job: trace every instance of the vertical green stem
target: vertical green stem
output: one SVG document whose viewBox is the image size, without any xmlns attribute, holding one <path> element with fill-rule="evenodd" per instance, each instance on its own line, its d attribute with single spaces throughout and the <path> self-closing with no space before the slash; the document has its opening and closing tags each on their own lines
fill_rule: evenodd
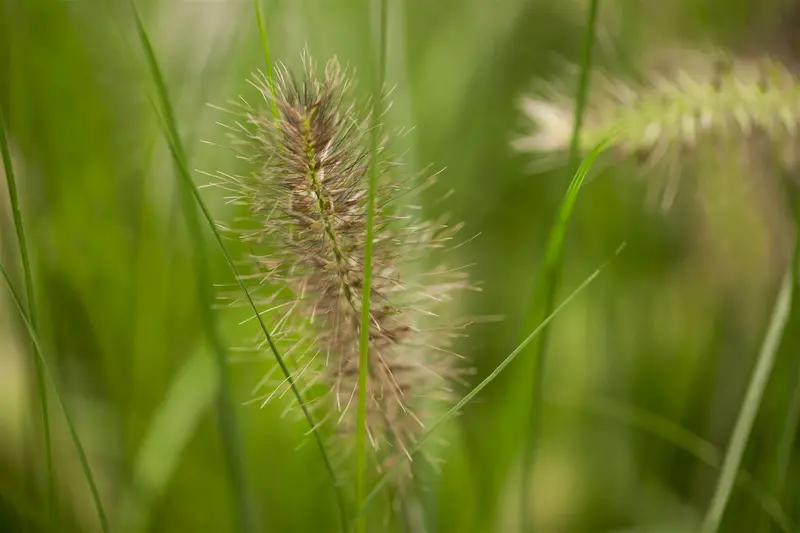
<svg viewBox="0 0 800 533">
<path fill-rule="evenodd" d="M 347 507 L 343 491 L 318 431 L 317 426 L 304 400 L 269 333 L 257 309 L 239 275 L 234 264 L 228 255 L 221 241 L 217 239 L 228 262 L 235 274 L 246 297 L 252 308 L 271 349 L 279 364 L 310 426 L 327 471 L 333 483 L 339 514 L 342 531 L 346 531 L 348 527 Z M 254 0 L 254 6 L 265 62 L 267 79 L 272 98 L 272 109 L 276 128 L 280 127 L 280 115 L 277 104 L 272 60 L 264 15 L 262 5 L 262 0 Z M 211 220 L 208 216 L 198 195 L 197 199 L 201 205 L 201 209 L 218 237 Z"/>
<path fill-rule="evenodd" d="M 271 55 L 262 5 L 262 0 L 254 0 L 254 8 L 256 16 L 262 48 L 265 57 L 266 73 L 272 97 L 272 108 L 275 119 L 279 120 L 279 115 L 276 98 Z"/>
<path fill-rule="evenodd" d="M 701 530 L 702 533 L 716 533 L 719 529 L 723 515 L 732 491 L 751 432 L 776 356 L 790 311 L 793 289 L 793 278 L 794 264 L 787 273 L 778 295 L 773 312 L 744 401 L 734 428 L 711 503 L 706 513 Z"/>
<path fill-rule="evenodd" d="M 0 105 L 0 151 L 3 161 L 13 218 L 21 257 L 28 308 L 28 314 L 33 328 L 36 329 L 36 309 L 33 285 L 33 281 L 25 233 L 21 214 L 15 177 L 10 151 L 6 134 L 6 127 L 4 111 Z M 37 392 L 39 399 L 44 436 L 48 490 L 48 510 L 51 520 L 51 525 L 55 525 L 57 514 L 57 503 L 55 473 L 53 462 L 51 429 L 50 425 L 46 383 L 42 363 L 39 358 L 34 358 L 35 375 Z"/>
<path fill-rule="evenodd" d="M 98 488 L 91 470 L 88 459 L 74 423 L 53 374 L 49 369 L 38 335 L 29 317 L 25 311 L 20 297 L 16 292 L 4 267 L 0 263 L 0 275 L 5 283 L 15 305 L 27 329 L 33 345 L 35 357 L 39 359 L 44 377 L 49 382 L 58 403 L 61 408 L 85 478 L 88 484 L 94 505 L 97 512 L 101 533 L 108 533 L 108 523 Z"/>
<path fill-rule="evenodd" d="M 366 498 L 367 474 L 367 440 L 366 429 L 367 379 L 369 368 L 369 338 L 370 324 L 373 241 L 374 233 L 375 197 L 379 172 L 380 125 L 387 52 L 387 0 L 377 0 L 377 8 L 374 14 L 377 21 L 373 21 L 376 35 L 375 39 L 378 43 L 378 56 L 373 68 L 373 99 L 371 133 L 371 161 L 368 176 L 368 186 L 366 212 L 366 236 L 361 311 L 359 357 L 356 444 L 356 490 L 357 506 L 361 506 Z M 367 517 L 363 515 L 357 518 L 356 528 L 359 533 L 365 533 L 367 529 Z"/>
<path fill-rule="evenodd" d="M 800 365 L 795 365 L 794 384 L 786 415 L 782 434 L 776 452 L 776 478 L 772 493 L 775 497 L 780 499 L 783 494 L 787 477 L 790 467 L 798 429 L 800 422 Z M 798 269 L 800 265 L 800 201 L 795 201 L 795 248 L 790 267 L 791 268 L 792 284 L 796 291 L 798 280 Z M 797 302 L 793 300 L 789 315 L 794 315 L 797 311 Z"/>
<path fill-rule="evenodd" d="M 778 294 L 770 321 L 744 401 L 736 421 L 713 496 L 702 525 L 701 533 L 715 533 L 719 530 L 722 519 L 740 468 L 742 459 L 773 367 L 792 308 L 793 293 L 797 282 L 798 264 L 800 257 L 800 205 L 796 205 L 795 218 L 796 242 L 792 260 Z M 787 461 L 790 451 L 786 449 L 787 443 L 783 441 L 779 451 L 779 459 L 782 463 Z"/>
<path fill-rule="evenodd" d="M 577 183 L 574 178 L 561 206 L 558 217 L 550 233 L 540 277 L 534 290 L 528 315 L 530 322 L 526 322 L 526 330 L 539 323 L 552 312 L 560 279 L 564 240 L 568 221 L 582 180 Z M 550 328 L 545 328 L 530 347 L 528 358 L 533 374 L 532 385 L 532 398 L 529 416 L 529 428 L 523 456 L 520 497 L 520 526 L 523 533 L 530 530 L 528 506 L 531 501 L 530 493 L 533 477 L 533 471 L 540 430 L 543 398 L 543 378 L 546 352 Z M 568 172 L 572 172 L 579 160 L 580 132 L 587 99 L 594 44 L 594 39 L 599 0 L 591 0 L 583 41 L 583 49 L 580 78 L 578 83 L 569 158 Z"/>
</svg>

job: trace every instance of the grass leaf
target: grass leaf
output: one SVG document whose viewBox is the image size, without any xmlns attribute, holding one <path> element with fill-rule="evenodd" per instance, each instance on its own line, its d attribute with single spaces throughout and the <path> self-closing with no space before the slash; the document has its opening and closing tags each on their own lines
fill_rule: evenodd
<svg viewBox="0 0 800 533">
<path fill-rule="evenodd" d="M 539 279 L 533 289 L 529 310 L 529 315 L 533 320 L 527 324 L 526 330 L 550 314 L 553 308 L 560 280 L 562 259 L 566 232 L 579 191 L 583 183 L 586 173 L 578 171 L 573 178 L 559 208 L 557 218 L 551 230 L 546 246 L 544 261 Z M 543 398 L 543 384 L 549 329 L 544 329 L 526 356 L 528 363 L 526 370 L 532 371 L 532 393 L 527 437 L 524 442 L 520 497 L 520 524 L 523 531 L 529 531 L 529 522 L 528 504 L 531 500 L 530 491 L 541 420 L 541 409 Z M 584 38 L 584 46 L 580 77 L 578 84 L 569 157 L 569 167 L 570 171 L 578 163 L 580 131 L 587 99 L 599 0 L 591 0 Z"/>
<path fill-rule="evenodd" d="M 377 8 L 374 13 L 377 20 L 373 21 L 378 45 L 378 54 L 373 69 L 373 100 L 371 134 L 371 159 L 369 168 L 366 210 L 366 223 L 365 250 L 361 309 L 356 436 L 356 499 L 358 507 L 363 505 L 366 496 L 367 476 L 367 435 L 366 418 L 367 396 L 367 380 L 369 372 L 369 337 L 371 317 L 372 266 L 376 190 L 379 173 L 379 151 L 381 132 L 380 124 L 387 51 L 387 0 L 377 0 Z M 357 531 L 365 533 L 367 529 L 366 516 L 357 519 Z"/>
<path fill-rule="evenodd" d="M 29 317 L 34 330 L 36 329 L 36 310 L 32 271 L 30 263 L 25 232 L 20 209 L 14 170 L 6 132 L 5 115 L 4 111 L 0 105 L 0 152 L 2 156 L 15 229 L 17 237 L 23 271 Z M 48 510 L 51 521 L 55 524 L 57 517 L 57 502 L 55 473 L 53 459 L 51 429 L 45 379 L 42 364 L 39 358 L 34 358 L 36 389 L 39 400 L 42 421 L 45 449 L 48 495 Z"/>
<path fill-rule="evenodd" d="M 97 486 L 89 464 L 87 456 L 68 409 L 54 377 L 48 367 L 46 359 L 43 354 L 41 342 L 31 321 L 24 308 L 21 300 L 15 291 L 5 268 L 0 263 L 0 271 L 17 309 L 25 324 L 34 347 L 35 354 L 40 363 L 45 378 L 49 381 L 58 402 L 63 411 L 70 434 L 78 455 L 81 467 L 90 489 L 93 502 L 97 512 L 102 533 L 108 533 L 107 519 Z"/>
<path fill-rule="evenodd" d="M 714 533 L 718 531 L 740 467 L 743 455 L 747 445 L 776 356 L 790 312 L 793 292 L 796 266 L 793 262 L 785 276 L 777 297 L 769 324 L 747 392 L 732 434 L 712 500 L 706 513 L 701 530 L 702 533 Z"/>
</svg>

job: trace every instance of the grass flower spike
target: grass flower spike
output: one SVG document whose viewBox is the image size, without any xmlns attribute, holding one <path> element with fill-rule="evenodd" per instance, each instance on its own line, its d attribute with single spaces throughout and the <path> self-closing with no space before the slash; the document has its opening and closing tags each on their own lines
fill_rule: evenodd
<svg viewBox="0 0 800 533">
<path fill-rule="evenodd" d="M 728 150 L 753 147 L 755 140 L 766 138 L 780 160 L 792 167 L 797 159 L 796 142 L 800 120 L 800 84 L 797 77 L 786 65 L 769 57 L 735 57 L 720 51 L 670 49 L 656 57 L 644 82 L 625 81 L 598 74 L 591 82 L 592 92 L 581 132 L 580 145 L 585 151 L 614 133 L 613 151 L 622 157 L 636 156 L 647 161 L 649 166 L 670 157 L 673 163 L 699 146 L 725 142 Z M 567 92 L 552 84 L 544 93 L 544 98 L 525 96 L 519 100 L 523 115 L 536 126 L 512 142 L 514 149 L 529 152 L 561 152 L 568 147 L 573 115 Z"/>
<path fill-rule="evenodd" d="M 690 52 L 683 51 L 667 56 L 667 66 L 652 73 L 646 83 L 627 82 L 598 76 L 591 84 L 594 88 L 581 139 L 582 147 L 593 147 L 612 132 L 620 131 L 616 144 L 626 152 L 649 151 L 664 143 L 682 143 L 688 146 L 694 145 L 703 132 L 746 135 L 762 129 L 774 138 L 795 138 L 800 120 L 800 84 L 793 72 L 783 64 L 767 57 L 755 59 L 730 57 L 717 53 Z M 525 97 L 520 100 L 525 115 L 539 126 L 539 131 L 516 140 L 514 144 L 520 150 L 548 150 L 566 147 L 565 128 L 571 117 L 568 101 L 554 90 L 549 100 Z"/>
<path fill-rule="evenodd" d="M 273 334 L 294 366 L 293 375 L 314 412 L 335 423 L 337 435 L 351 435 L 355 428 L 365 232 L 366 181 L 370 163 L 369 116 L 362 115 L 350 96 L 350 80 L 334 59 L 328 62 L 319 78 L 314 63 L 306 58 L 300 79 L 284 66 L 276 67 L 274 93 L 268 77 L 260 73 L 250 81 L 264 99 L 260 108 L 239 101 L 233 137 L 237 151 L 248 163 L 252 173 L 244 176 L 219 175 L 217 185 L 234 194 L 229 200 L 248 207 L 248 227 L 237 232 L 251 246 L 254 270 L 247 278 L 257 285 L 264 313 L 276 317 Z M 461 329 L 438 318 L 437 308 L 450 300 L 453 292 L 469 286 L 462 270 L 428 266 L 436 250 L 448 247 L 457 228 L 419 219 L 419 209 L 399 203 L 411 189 L 410 182 L 396 179 L 398 165 L 387 159 L 385 138 L 379 147 L 380 163 L 376 205 L 370 314 L 367 434 L 381 462 L 391 461 L 393 454 L 405 453 L 424 427 L 430 400 L 450 400 L 449 382 L 464 372 L 458 365 L 448 343 Z M 286 393 L 288 382 L 275 383 L 270 374 L 258 386 L 263 403 Z"/>
</svg>

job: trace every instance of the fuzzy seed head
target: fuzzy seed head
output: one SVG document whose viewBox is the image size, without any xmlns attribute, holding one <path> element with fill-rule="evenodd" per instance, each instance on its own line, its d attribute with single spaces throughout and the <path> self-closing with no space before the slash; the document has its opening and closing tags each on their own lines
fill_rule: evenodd
<svg viewBox="0 0 800 533">
<path fill-rule="evenodd" d="M 264 101 L 260 106 L 239 103 L 233 139 L 239 153 L 248 163 L 252 173 L 242 176 L 219 175 L 217 185 L 234 194 L 231 200 L 248 208 L 248 227 L 238 234 L 252 249 L 253 273 L 247 277 L 265 296 L 259 300 L 287 359 L 292 360 L 294 376 L 308 402 L 322 418 L 335 422 L 336 434 L 347 435 L 354 431 L 355 423 L 366 226 L 366 186 L 370 162 L 369 115 L 362 115 L 350 96 L 349 78 L 334 59 L 328 62 L 319 78 L 313 63 L 306 58 L 303 73 L 298 79 L 284 65 L 275 69 L 274 97 L 269 78 L 261 73 L 250 80 Z M 456 228 L 420 219 L 417 211 L 397 202 L 412 186 L 397 179 L 397 164 L 386 159 L 384 138 L 379 147 L 379 177 L 375 208 L 369 342 L 368 408 L 367 413 L 368 436 L 382 461 L 391 461 L 393 455 L 404 453 L 422 431 L 431 401 L 451 400 L 451 381 L 463 374 L 449 345 L 463 327 L 438 318 L 437 310 L 450 302 L 454 293 L 469 286 L 462 270 L 429 265 L 435 254 L 452 243 Z M 289 387 L 285 379 L 265 394 L 265 401 L 283 395 Z M 274 385 L 269 376 L 260 385 Z"/>
<path fill-rule="evenodd" d="M 745 150 L 767 137 L 776 156 L 788 167 L 797 163 L 796 141 L 800 124 L 800 80 L 787 66 L 769 57 L 738 58 L 717 50 L 705 51 L 673 48 L 655 57 L 645 81 L 626 81 L 594 73 L 590 86 L 590 96 L 581 131 L 580 146 L 587 151 L 613 135 L 613 153 L 622 158 L 633 157 L 647 163 L 648 170 L 663 160 L 677 167 L 690 151 L 722 142 L 729 147 L 739 145 Z M 546 97 L 523 96 L 519 105 L 528 123 L 534 125 L 530 132 L 512 141 L 512 147 L 523 152 L 561 152 L 569 146 L 574 117 L 573 107 L 567 95 L 571 92 L 552 85 L 545 90 Z M 676 180 L 671 176 L 672 183 L 666 185 L 667 196 L 674 195 Z"/>
</svg>

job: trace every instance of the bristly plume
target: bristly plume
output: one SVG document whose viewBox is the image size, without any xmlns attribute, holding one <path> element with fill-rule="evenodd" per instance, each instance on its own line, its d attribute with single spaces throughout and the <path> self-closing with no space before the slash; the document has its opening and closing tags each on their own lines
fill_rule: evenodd
<svg viewBox="0 0 800 533">
<path fill-rule="evenodd" d="M 365 231 L 366 180 L 370 159 L 368 115 L 361 114 L 350 94 L 350 78 L 334 59 L 327 63 L 320 78 L 312 61 L 304 57 L 304 71 L 299 79 L 282 64 L 275 69 L 274 97 L 269 77 L 259 72 L 250 81 L 264 101 L 255 107 L 242 100 L 237 103 L 235 126 L 230 127 L 236 151 L 247 162 L 250 173 L 239 177 L 218 172 L 216 185 L 232 193 L 231 202 L 248 207 L 247 228 L 236 231 L 251 250 L 253 271 L 247 278 L 261 295 L 259 302 L 285 355 L 291 361 L 295 380 L 319 419 L 335 423 L 336 435 L 353 434 L 355 423 Z M 452 301 L 453 292 L 469 287 L 463 269 L 429 266 L 436 253 L 449 247 L 458 228 L 419 219 L 419 209 L 400 202 L 413 187 L 411 180 L 397 180 L 398 165 L 386 158 L 386 138 L 379 147 L 380 163 L 375 219 L 367 416 L 368 435 L 381 463 L 391 461 L 395 453 L 405 453 L 424 426 L 431 400 L 451 401 L 451 382 L 465 372 L 449 344 L 464 328 L 438 316 L 438 309 Z M 289 385 L 269 375 L 255 388 L 262 403 L 284 395 Z M 420 187 L 433 183 L 431 176 Z"/>
<path fill-rule="evenodd" d="M 597 74 L 591 81 L 590 102 L 584 119 L 580 143 L 587 150 L 614 133 L 613 151 L 622 157 L 635 156 L 648 162 L 650 168 L 665 160 L 675 166 L 696 148 L 723 141 L 728 149 L 749 152 L 766 137 L 771 149 L 786 166 L 795 166 L 798 157 L 796 143 L 800 121 L 800 83 L 789 67 L 769 57 L 753 58 L 735 57 L 721 50 L 688 50 L 677 47 L 658 54 L 651 66 L 644 82 L 624 81 Z M 552 85 L 542 98 L 525 96 L 519 100 L 524 116 L 535 125 L 531 132 L 516 139 L 512 144 L 515 149 L 528 152 L 549 152 L 565 150 L 569 144 L 573 115 L 572 107 L 566 92 Z M 672 175 L 664 191 L 663 205 L 668 206 L 678 184 Z"/>
</svg>

